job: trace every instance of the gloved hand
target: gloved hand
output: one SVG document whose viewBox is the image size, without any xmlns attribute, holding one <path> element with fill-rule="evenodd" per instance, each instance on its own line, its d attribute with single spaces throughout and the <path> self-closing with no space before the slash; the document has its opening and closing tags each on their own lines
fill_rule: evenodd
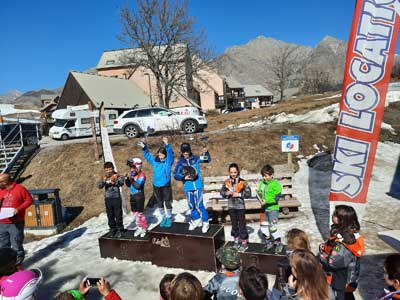
<svg viewBox="0 0 400 300">
<path fill-rule="evenodd" d="M 142 148 L 142 149 L 146 147 L 146 144 L 144 142 L 140 141 L 136 143 L 138 144 L 137 145 Z"/>
</svg>

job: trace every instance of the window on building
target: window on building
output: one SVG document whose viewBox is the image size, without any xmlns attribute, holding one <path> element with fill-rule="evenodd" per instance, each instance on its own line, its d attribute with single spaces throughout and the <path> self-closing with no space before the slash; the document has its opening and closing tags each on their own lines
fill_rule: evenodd
<svg viewBox="0 0 400 300">
<path fill-rule="evenodd" d="M 113 120 L 117 118 L 117 115 L 115 114 L 110 114 L 109 116 L 109 120 Z"/>
<path fill-rule="evenodd" d="M 110 65 L 115 64 L 115 60 L 107 60 L 106 63 L 106 65 Z"/>
<path fill-rule="evenodd" d="M 96 117 L 95 122 L 98 123 L 99 123 L 100 119 L 99 117 Z"/>
<path fill-rule="evenodd" d="M 71 112 L 70 115 L 71 117 L 75 117 L 76 115 L 76 113 L 75 112 Z"/>
</svg>

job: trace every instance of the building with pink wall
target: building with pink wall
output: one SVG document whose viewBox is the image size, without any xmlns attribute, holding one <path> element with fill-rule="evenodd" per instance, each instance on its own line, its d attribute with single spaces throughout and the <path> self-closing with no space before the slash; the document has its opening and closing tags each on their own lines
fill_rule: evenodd
<svg viewBox="0 0 400 300">
<path fill-rule="evenodd" d="M 205 68 L 192 77 L 187 78 L 185 86 L 179 88 L 173 91 L 169 107 L 190 106 L 194 105 L 200 107 L 203 111 L 212 110 L 224 107 L 224 80 L 215 72 L 210 68 Z M 133 72 L 124 58 L 129 54 L 138 55 L 137 53 L 141 49 L 120 49 L 118 50 L 104 51 L 96 68 L 99 75 L 114 77 L 131 80 L 137 84 L 151 99 L 153 104 L 159 104 L 159 98 L 157 92 L 156 80 L 151 71 L 143 67 L 137 69 Z M 187 60 L 184 60 L 180 69 L 188 74 L 187 70 L 190 66 L 187 65 Z"/>
</svg>

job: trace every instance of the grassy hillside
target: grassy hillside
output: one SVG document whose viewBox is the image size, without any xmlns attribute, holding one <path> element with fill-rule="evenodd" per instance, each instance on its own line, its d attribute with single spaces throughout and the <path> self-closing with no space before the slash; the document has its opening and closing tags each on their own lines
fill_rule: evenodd
<svg viewBox="0 0 400 300">
<path fill-rule="evenodd" d="M 169 137 L 177 159 L 180 144 L 185 141 L 191 143 L 194 153 L 200 153 L 202 145 L 199 137 L 206 134 L 209 138 L 207 145 L 212 156 L 212 163 L 203 165 L 202 170 L 204 176 L 226 175 L 228 163 L 237 162 L 241 168 L 250 172 L 258 172 L 265 163 L 276 164 L 284 164 L 287 160 L 287 155 L 281 152 L 280 136 L 286 134 L 288 129 L 292 129 L 292 134 L 300 134 L 300 150 L 298 154 L 305 156 L 315 153 L 314 144 L 326 145 L 330 151 L 333 147 L 336 122 L 320 124 L 281 124 L 260 128 L 250 128 L 245 130 L 221 131 L 196 135 L 189 141 L 188 136 L 178 135 Z M 21 177 L 33 176 L 24 181 L 24 185 L 30 188 L 61 188 L 60 193 L 63 205 L 69 207 L 83 207 L 82 211 L 69 226 L 75 226 L 94 216 L 105 211 L 104 205 L 103 192 L 97 189 L 96 181 L 102 173 L 102 162 L 94 161 L 93 148 L 91 144 L 72 144 L 51 148 L 43 149 L 32 161 Z M 291 104 L 287 102 L 270 108 L 219 116 L 210 117 L 210 127 L 214 129 L 225 128 L 228 124 L 249 122 L 249 118 L 275 114 L 282 111 L 301 114 L 310 109 L 331 104 L 333 100 L 314 101 L 310 99 L 298 99 Z M 111 144 L 119 172 L 125 172 L 127 158 L 137 156 L 143 159 L 140 149 L 136 145 L 137 140 L 125 140 Z M 394 103 L 387 108 L 384 122 L 391 124 L 400 133 L 400 103 Z M 145 190 L 146 200 L 150 197 L 152 190 L 152 176 L 149 164 L 145 163 L 143 168 L 147 175 L 147 182 Z M 174 199 L 184 199 L 181 183 L 172 180 Z M 155 136 L 148 139 L 150 149 L 153 154 L 161 144 L 161 136 Z M 387 131 L 382 131 L 381 140 L 389 140 L 400 143 L 400 137 Z M 128 196 L 128 189 L 124 188 L 125 195 Z"/>
</svg>

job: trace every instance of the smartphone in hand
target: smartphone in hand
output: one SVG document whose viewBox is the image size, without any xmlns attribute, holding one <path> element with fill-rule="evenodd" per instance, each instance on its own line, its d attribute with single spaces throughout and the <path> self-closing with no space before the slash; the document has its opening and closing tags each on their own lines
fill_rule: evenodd
<svg viewBox="0 0 400 300">
<path fill-rule="evenodd" d="M 92 286 L 97 286 L 98 281 L 99 282 L 101 278 L 89 278 L 89 276 L 86 280 L 87 285 Z"/>
</svg>

